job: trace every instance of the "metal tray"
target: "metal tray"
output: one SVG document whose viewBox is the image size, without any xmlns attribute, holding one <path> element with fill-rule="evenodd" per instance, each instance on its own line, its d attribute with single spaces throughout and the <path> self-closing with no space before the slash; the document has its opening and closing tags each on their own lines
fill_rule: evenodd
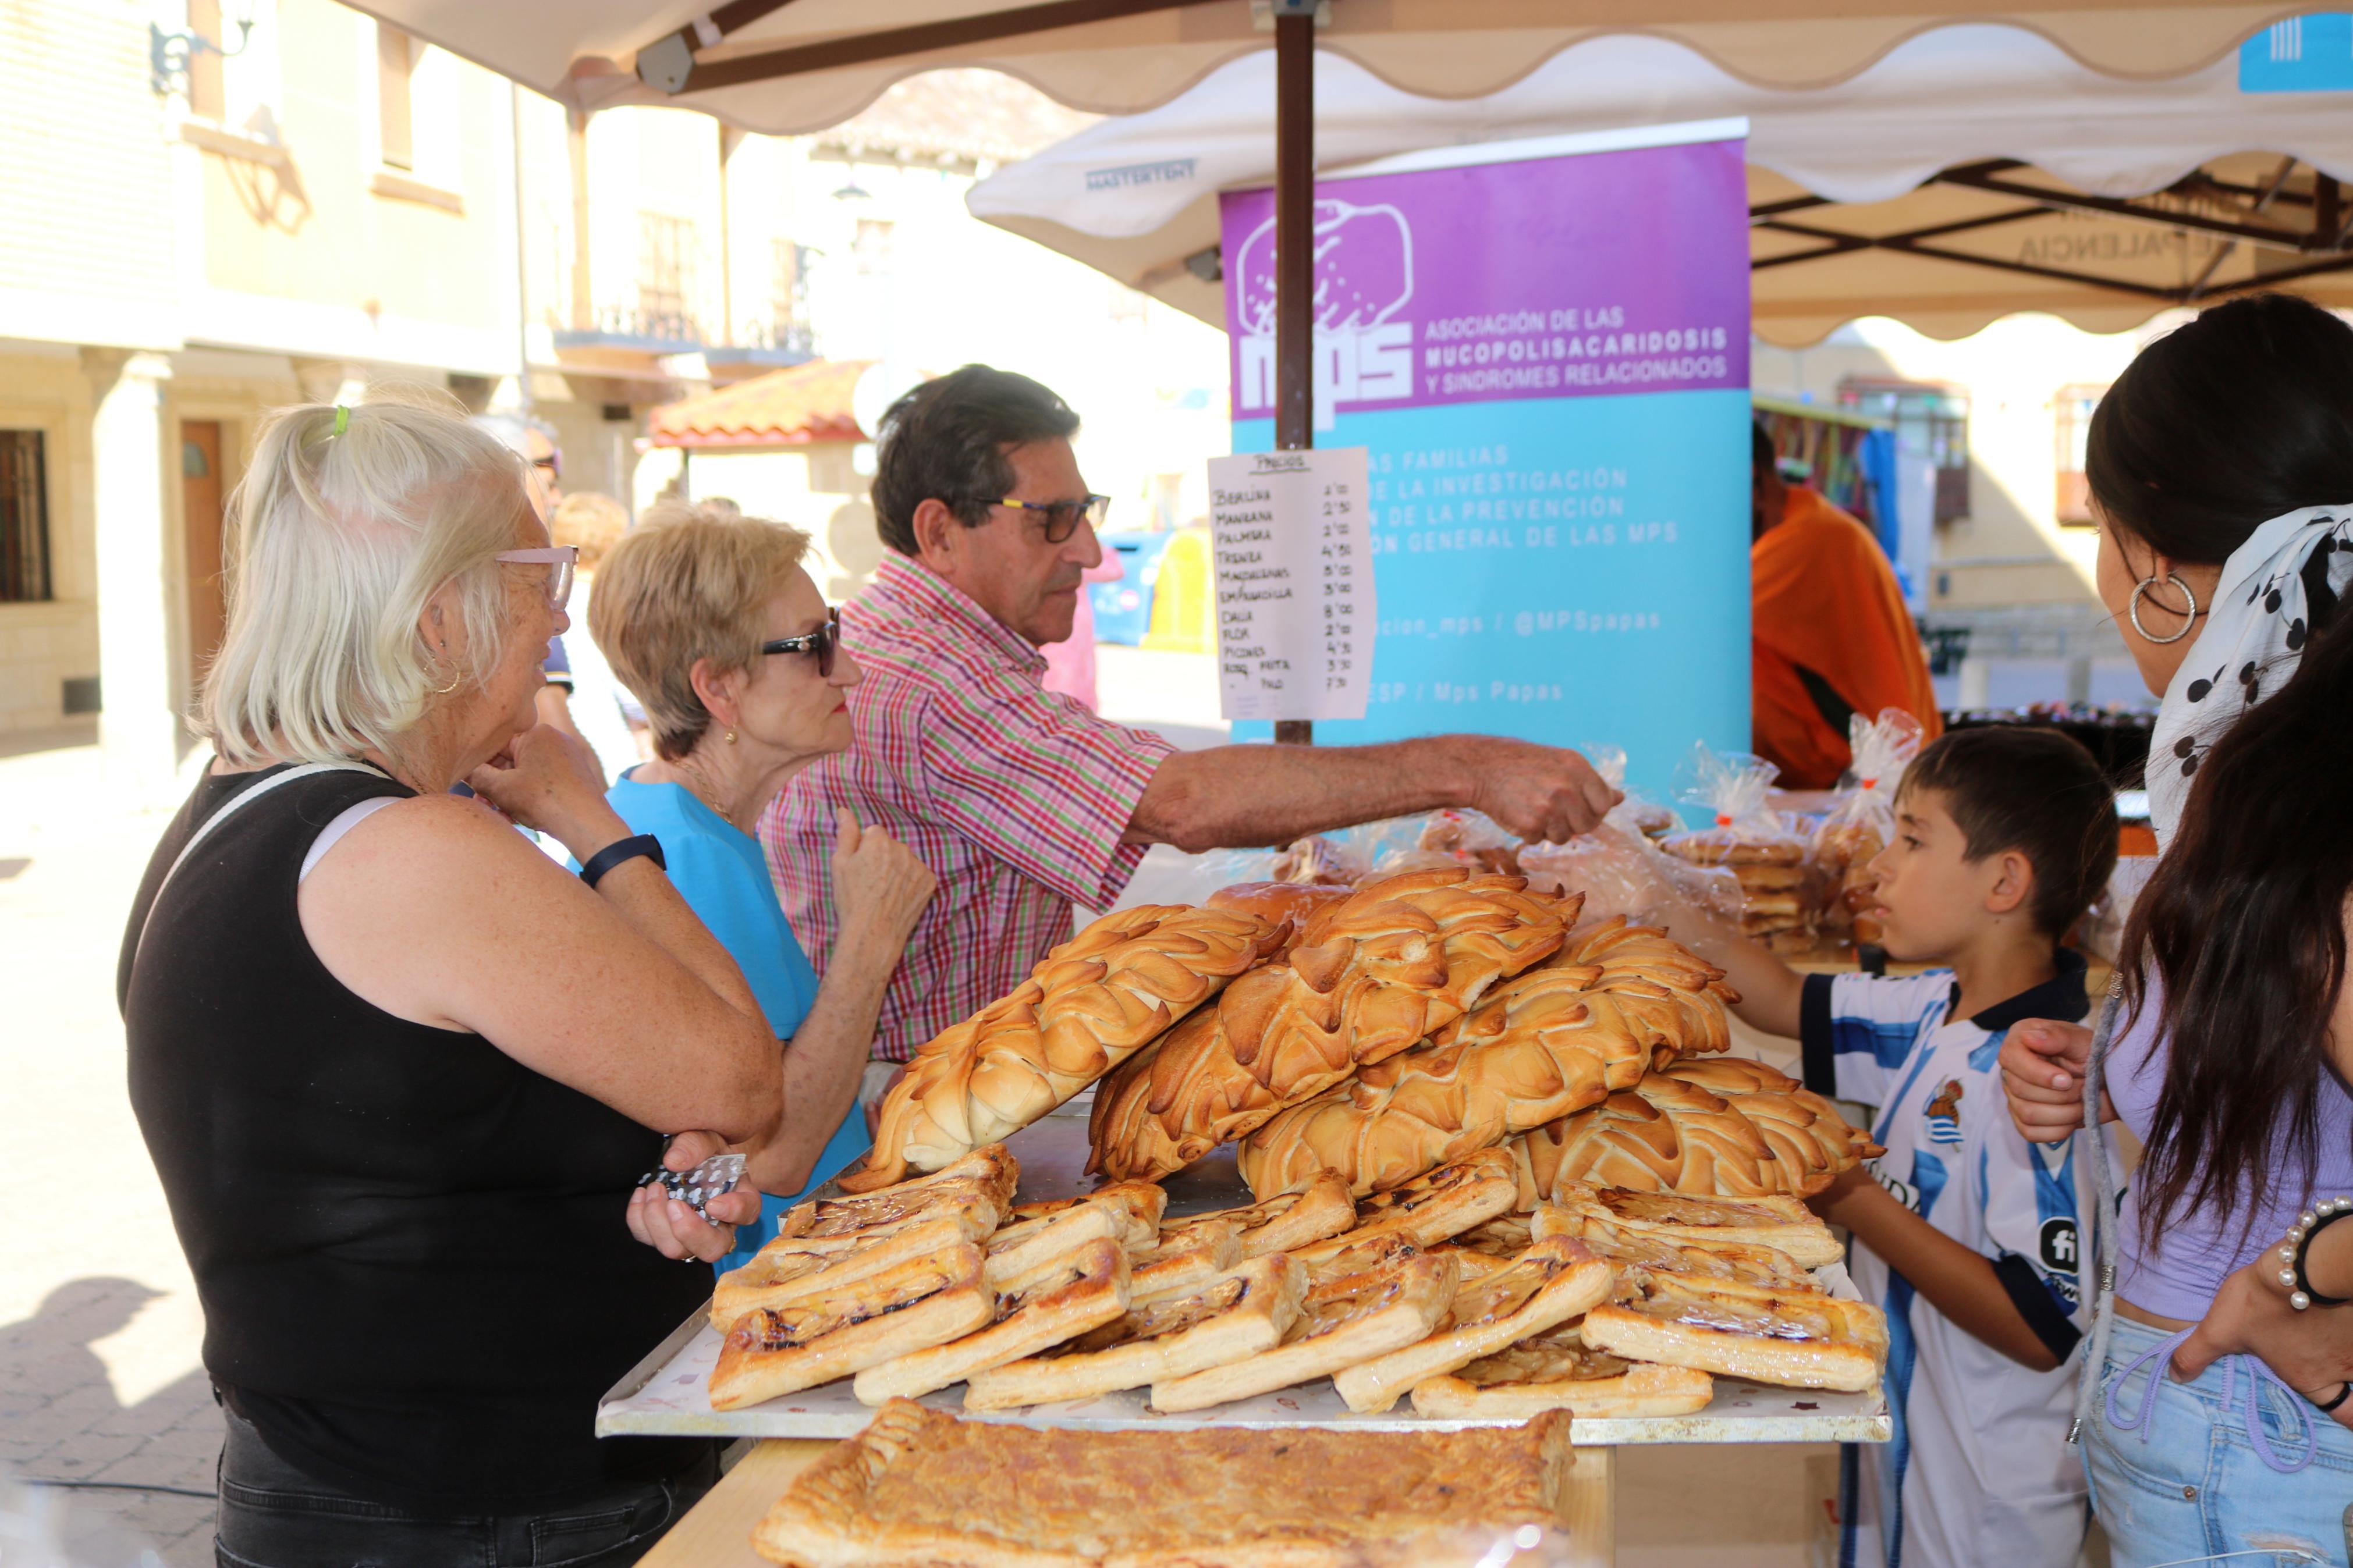
<svg viewBox="0 0 2353 1568">
<path fill-rule="evenodd" d="M 863 1430 L 874 1411 L 855 1400 L 848 1378 L 750 1408 L 719 1413 L 709 1405 L 708 1382 L 721 1343 L 705 1313 L 697 1312 L 644 1358 L 599 1402 L 598 1436 L 650 1435 L 841 1439 Z M 1713 1402 L 1700 1413 L 1669 1417 L 1578 1419 L 1573 1439 L 1580 1446 L 1688 1443 L 1883 1442 L 1893 1428 L 1883 1390 L 1852 1394 L 1788 1389 L 1718 1377 Z M 1424 1418 L 1405 1404 L 1387 1414 L 1363 1416 L 1348 1410 L 1328 1379 L 1184 1415 L 1151 1412 L 1142 1388 L 1082 1401 L 976 1415 L 971 1418 L 1009 1425 L 1098 1430 L 1318 1427 L 1373 1431 L 1449 1430 L 1517 1421 Z M 1008 1141 L 1021 1165 L 1020 1195 L 1026 1202 L 1076 1195 L 1096 1184 L 1083 1174 L 1088 1106 L 1084 1096 Z M 1229 1148 L 1167 1179 L 1170 1215 L 1206 1212 L 1250 1203 Z M 961 1414 L 961 1384 L 924 1397 L 922 1404 Z M 1842 1267 L 1822 1271 L 1835 1294 L 1853 1295 Z"/>
</svg>

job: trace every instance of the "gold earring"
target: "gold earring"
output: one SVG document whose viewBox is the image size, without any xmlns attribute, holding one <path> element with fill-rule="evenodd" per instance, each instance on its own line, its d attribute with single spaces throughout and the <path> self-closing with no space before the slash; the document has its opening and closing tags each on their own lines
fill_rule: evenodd
<svg viewBox="0 0 2353 1568">
<path fill-rule="evenodd" d="M 434 695 L 446 695 L 453 691 L 463 680 L 462 671 L 453 673 L 450 682 L 444 687 L 428 689 Z"/>
<path fill-rule="evenodd" d="M 726 730 L 724 737 L 725 743 L 734 744 L 737 739 L 736 731 L 731 728 Z"/>
</svg>

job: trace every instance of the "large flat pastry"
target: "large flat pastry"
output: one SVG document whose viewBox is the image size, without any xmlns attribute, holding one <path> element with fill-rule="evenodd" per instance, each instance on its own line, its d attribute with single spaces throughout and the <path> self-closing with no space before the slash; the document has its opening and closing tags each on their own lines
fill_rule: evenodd
<svg viewBox="0 0 2353 1568">
<path fill-rule="evenodd" d="M 768 1560 L 795 1568 L 1472 1568 L 1501 1541 L 1525 1543 L 1528 1561 L 1565 1561 L 1568 1542 L 1559 1525 L 1570 1463 L 1569 1416 L 1555 1413 L 1525 1426 L 1409 1434 L 1215 1428 L 1188 1431 L 1092 1432 L 969 1422 L 907 1402 L 892 1402 L 860 1436 L 839 1444 L 801 1474 L 757 1527 L 753 1544 Z"/>
<path fill-rule="evenodd" d="M 1571 1213 L 1612 1221 L 1623 1230 L 1648 1234 L 1678 1242 L 1711 1247 L 1725 1243 L 1769 1248 L 1808 1269 L 1843 1260 L 1844 1249 L 1825 1224 L 1796 1199 L 1776 1195 L 1738 1199 L 1672 1192 L 1627 1191 L 1566 1181 L 1554 1191 L 1554 1205 Z"/>
<path fill-rule="evenodd" d="M 1511 1211 L 1517 1195 L 1517 1179 L 1507 1153 L 1490 1148 L 1440 1167 L 1394 1190 L 1368 1197 L 1357 1205 L 1359 1221 L 1355 1229 L 1296 1250 L 1303 1261 L 1314 1267 L 1335 1254 L 1388 1237 L 1399 1237 L 1423 1247 L 1432 1247 Z"/>
<path fill-rule="evenodd" d="M 1787 1386 L 1862 1392 L 1875 1386 L 1885 1360 L 1887 1338 L 1884 1316 L 1872 1306 L 1816 1292 L 1788 1291 L 1684 1275 L 1640 1273 L 1621 1276 L 1620 1297 L 1588 1311 L 1580 1331 L 1584 1345 L 1627 1359 L 1678 1366 Z"/>
<path fill-rule="evenodd" d="M 1652 1028 L 1629 1015 L 1618 997 L 1585 988 L 1600 971 L 1588 967 L 1538 969 L 1503 983 L 1475 1009 L 1439 1032 L 1430 1043 L 1360 1069 L 1356 1076 L 1307 1102 L 1282 1110 L 1246 1137 L 1238 1150 L 1239 1170 L 1256 1196 L 1294 1190 L 1324 1170 L 1342 1175 L 1356 1196 L 1389 1190 L 1423 1173 L 1537 1125 L 1583 1110 L 1639 1081 L 1653 1058 Z"/>
<path fill-rule="evenodd" d="M 835 1290 L 752 1311 L 727 1331 L 711 1377 L 710 1396 L 714 1410 L 737 1409 L 808 1388 L 984 1328 L 995 1315 L 994 1297 L 982 1278 L 983 1256 L 980 1247 L 967 1242 L 940 1253 L 915 1258 Z"/>
<path fill-rule="evenodd" d="M 1151 1407 L 1165 1414 L 1202 1409 L 1307 1382 L 1426 1338 L 1451 1304 L 1458 1277 L 1456 1259 L 1441 1253 L 1418 1253 L 1382 1266 L 1312 1287 L 1298 1317 L 1277 1347 L 1234 1363 L 1186 1376 L 1155 1381 L 1151 1392 Z"/>
<path fill-rule="evenodd" d="M 1047 1259 L 1026 1275 L 1008 1280 L 995 1290 L 995 1321 L 987 1327 L 946 1343 L 917 1350 L 858 1372 L 852 1387 L 857 1399 L 877 1405 L 892 1397 L 914 1397 L 964 1380 L 973 1373 L 1028 1356 L 1121 1317 L 1130 1303 L 1126 1252 L 1116 1241 L 1105 1236 L 1067 1254 Z"/>
<path fill-rule="evenodd" d="M 1290 959 L 1247 974 L 1219 999 L 1111 1074 L 1097 1093 L 1091 1126 L 1091 1171 L 1118 1178 L 1165 1176 L 1261 1124 L 1283 1108 L 1313 1098 L 1364 1068 L 1408 1049 L 1475 1005 L 1491 985 L 1550 956 L 1566 934 L 1558 906 L 1526 895 L 1523 879 L 1449 869 L 1405 874 L 1362 885 L 1348 898 L 1316 913 Z"/>
<path fill-rule="evenodd" d="M 1579 1243 L 1557 1237 L 1533 1242 L 1519 1258 L 1460 1281 L 1448 1309 L 1428 1338 L 1335 1373 L 1335 1385 L 1351 1410 L 1363 1414 L 1382 1412 L 1426 1378 L 1445 1373 L 1583 1314 L 1609 1293 L 1614 1274 L 1609 1264 Z"/>
<path fill-rule="evenodd" d="M 1577 1240 L 1618 1268 L 1680 1273 L 1788 1289 L 1817 1289 L 1812 1274 L 1776 1247 L 1714 1239 L 1700 1241 L 1686 1239 L 1691 1231 L 1674 1233 L 1623 1223 L 1588 1210 L 1572 1210 L 1546 1204 L 1534 1214 L 1531 1230 L 1537 1237 L 1557 1236 Z"/>
<path fill-rule="evenodd" d="M 1282 1194 L 1251 1205 L 1217 1212 L 1217 1217 L 1239 1223 L 1241 1255 L 1246 1258 L 1291 1251 L 1345 1232 L 1356 1226 L 1357 1215 L 1345 1182 L 1326 1173 L 1296 1193 Z"/>
<path fill-rule="evenodd" d="M 1555 1180 L 1748 1198 L 1776 1194 L 1807 1197 L 1828 1188 L 1840 1174 L 1881 1151 L 1819 1096 L 1760 1061 L 1723 1058 L 1683 1062 L 1647 1074 L 1638 1084 L 1567 1119 Z"/>
<path fill-rule="evenodd" d="M 935 1171 L 976 1146 L 997 1142 L 1048 1114 L 1166 1030 L 1278 947 L 1288 932 L 1248 914 L 1177 906 L 1139 906 L 1103 916 L 1049 952 L 1017 990 L 919 1047 L 881 1106 L 874 1147 L 862 1168 L 839 1178 L 844 1191 L 868 1191 L 900 1181 L 911 1171 Z"/>
<path fill-rule="evenodd" d="M 1271 1254 L 1253 1258 L 1189 1289 L 1138 1300 L 1122 1317 L 1034 1356 L 970 1374 L 965 1403 L 968 1410 L 993 1410 L 1087 1398 L 1207 1370 L 1274 1348 L 1300 1312 L 1308 1278 L 1303 1266 L 1285 1254 Z"/>
<path fill-rule="evenodd" d="M 1713 1398 L 1713 1378 L 1698 1369 L 1631 1362 L 1586 1347 L 1575 1324 L 1525 1339 L 1453 1372 L 1416 1383 L 1410 1398 L 1417 1413 L 1439 1418 L 1525 1420 L 1553 1410 L 1567 1410 L 1582 1418 L 1670 1416 L 1703 1410 Z"/>
</svg>

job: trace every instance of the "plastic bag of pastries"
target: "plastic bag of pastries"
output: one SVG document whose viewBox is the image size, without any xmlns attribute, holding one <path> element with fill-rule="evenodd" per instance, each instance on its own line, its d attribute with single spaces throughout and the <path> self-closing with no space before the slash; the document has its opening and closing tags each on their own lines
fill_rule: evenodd
<svg viewBox="0 0 2353 1568">
<path fill-rule="evenodd" d="M 1727 868 L 1741 884 L 1743 934 L 1783 948 L 1810 938 L 1813 924 L 1805 893 L 1809 845 L 1771 805 L 1769 795 L 1778 766 L 1749 753 L 1717 753 L 1703 744 L 1696 746 L 1683 771 L 1689 784 L 1683 798 L 1707 814 L 1707 826 L 1662 838 L 1660 847 L 1693 865 Z"/>
<path fill-rule="evenodd" d="M 1815 838 L 1815 858 L 1832 885 L 1830 912 L 1833 923 L 1850 931 L 1856 942 L 1876 942 L 1883 934 L 1873 911 L 1875 878 L 1869 869 L 1871 862 L 1895 837 L 1894 799 L 1904 773 L 1923 745 L 1923 729 L 1918 720 L 1904 710 L 1888 708 L 1873 720 L 1855 714 L 1849 726 L 1853 763 Z"/>
</svg>

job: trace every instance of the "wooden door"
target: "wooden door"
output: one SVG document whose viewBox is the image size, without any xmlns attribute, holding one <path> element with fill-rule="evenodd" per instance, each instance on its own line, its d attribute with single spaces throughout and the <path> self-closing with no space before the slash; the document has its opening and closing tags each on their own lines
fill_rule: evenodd
<svg viewBox="0 0 2353 1568">
<path fill-rule="evenodd" d="M 221 583 L 223 520 L 222 426 L 218 421 L 183 420 L 181 458 L 187 599 L 188 665 L 193 683 L 199 686 L 225 632 L 225 606 Z"/>
</svg>

